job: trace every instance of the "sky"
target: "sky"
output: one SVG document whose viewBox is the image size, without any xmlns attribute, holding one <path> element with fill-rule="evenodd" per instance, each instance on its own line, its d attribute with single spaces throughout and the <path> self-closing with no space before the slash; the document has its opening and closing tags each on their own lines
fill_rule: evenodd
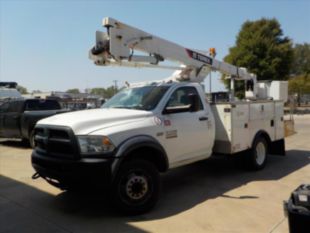
<svg viewBox="0 0 310 233">
<path fill-rule="evenodd" d="M 137 82 L 162 79 L 168 77 L 173 71 L 159 69 L 143 68 L 103 67 L 95 66 L 92 61 L 88 59 L 88 51 L 95 45 L 95 30 L 105 31 L 102 25 L 102 19 L 108 16 L 181 45 L 185 47 L 207 51 L 211 47 L 215 47 L 217 51 L 217 59 L 222 60 L 234 44 L 237 35 L 243 23 L 247 20 L 257 20 L 263 17 L 270 18 L 276 18 L 280 23 L 285 36 L 291 38 L 294 43 L 310 43 L 310 1 L 306 0 L 208 0 L 191 0 L 149 1 L 138 0 L 134 1 L 116 0 L 112 1 L 78 0 L 21 0 L 0 0 L 0 81 L 15 81 L 29 90 L 54 91 L 64 91 L 71 88 L 78 88 L 83 92 L 86 88 L 101 87 L 107 87 L 113 85 L 113 80 L 117 80 L 118 86 L 123 86 L 125 82 Z M 219 75 L 214 74 L 212 78 L 212 91 L 222 91 L 224 87 L 219 80 Z M 205 84 L 207 91 L 209 82 L 207 78 Z"/>
</svg>

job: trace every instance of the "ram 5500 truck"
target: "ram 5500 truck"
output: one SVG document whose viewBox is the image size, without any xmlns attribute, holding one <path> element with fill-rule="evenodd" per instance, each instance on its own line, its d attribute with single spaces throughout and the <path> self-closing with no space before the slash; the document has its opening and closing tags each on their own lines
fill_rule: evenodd
<svg viewBox="0 0 310 233">
<path fill-rule="evenodd" d="M 234 155 L 244 152 L 243 158 L 250 169 L 261 169 L 266 165 L 267 152 L 284 153 L 283 102 L 269 101 L 250 103 L 246 102 L 224 103 L 210 106 L 205 100 L 204 92 L 200 85 L 195 83 L 156 83 L 148 85 L 128 88 L 119 93 L 103 105 L 102 109 L 87 110 L 56 115 L 39 121 L 35 129 L 35 135 L 36 147 L 32 155 L 32 164 L 38 174 L 53 185 L 63 189 L 68 189 L 85 184 L 106 185 L 110 186 L 116 202 L 121 208 L 127 211 L 144 211 L 152 207 L 157 201 L 160 189 L 160 182 L 159 173 L 172 168 L 209 158 L 215 152 Z"/>
<path fill-rule="evenodd" d="M 40 120 L 35 127 L 35 148 L 32 154 L 32 164 L 36 172 L 34 178 L 41 177 L 54 186 L 67 190 L 86 185 L 106 187 L 117 207 L 128 213 L 140 213 L 150 210 L 159 199 L 160 187 L 160 174 L 173 168 L 209 158 L 213 154 L 224 154 L 232 156 L 241 156 L 246 167 L 256 170 L 261 169 L 266 165 L 267 154 L 284 154 L 283 101 L 277 101 L 270 98 L 262 98 L 263 94 L 256 89 L 256 76 L 243 69 L 220 62 L 211 57 L 164 40 L 109 18 L 103 21 L 109 33 L 103 35 L 97 32 L 97 44 L 90 52 L 90 57 L 96 65 L 143 66 L 158 66 L 160 62 L 167 58 L 181 62 L 183 65 L 171 78 L 161 81 L 130 85 L 105 103 L 102 108 L 61 114 Z M 241 79 L 247 83 L 246 101 L 237 101 L 232 97 L 229 102 L 213 104 L 207 103 L 203 87 L 199 84 L 211 69 L 231 75 L 232 80 Z M 133 55 L 133 47 L 147 53 L 146 57 Z"/>
</svg>

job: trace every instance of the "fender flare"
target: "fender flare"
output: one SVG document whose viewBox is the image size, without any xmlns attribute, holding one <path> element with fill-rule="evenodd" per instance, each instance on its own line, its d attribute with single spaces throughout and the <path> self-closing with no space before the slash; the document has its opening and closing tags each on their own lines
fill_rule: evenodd
<svg viewBox="0 0 310 233">
<path fill-rule="evenodd" d="M 284 156 L 286 154 L 285 149 L 285 142 L 284 138 L 279 140 L 271 141 L 269 134 L 265 131 L 263 130 L 259 130 L 256 134 L 252 142 L 252 148 L 256 139 L 260 137 L 264 137 L 265 138 L 268 145 L 268 153 L 272 155 L 280 155 Z"/>
<path fill-rule="evenodd" d="M 270 149 L 270 147 L 272 142 L 269 135 L 266 131 L 262 130 L 259 130 L 255 135 L 252 141 L 251 148 L 253 148 L 254 143 L 259 137 L 263 137 L 266 141 L 268 146 L 268 153 Z"/>
<path fill-rule="evenodd" d="M 115 175 L 119 169 L 122 162 L 129 156 L 131 152 L 140 148 L 147 147 L 149 147 L 159 152 L 161 156 L 161 158 L 164 162 L 163 169 L 161 170 L 165 171 L 168 170 L 169 164 L 168 156 L 167 155 L 165 150 L 159 142 L 154 138 L 150 136 L 146 135 L 139 135 L 130 138 L 122 142 L 118 147 L 115 153 L 115 160 L 112 165 L 111 169 L 113 179 Z"/>
</svg>

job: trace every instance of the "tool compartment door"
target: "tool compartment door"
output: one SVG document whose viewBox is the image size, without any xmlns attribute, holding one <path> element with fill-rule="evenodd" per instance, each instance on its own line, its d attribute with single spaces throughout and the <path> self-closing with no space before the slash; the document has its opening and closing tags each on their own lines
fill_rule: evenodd
<svg viewBox="0 0 310 233">
<path fill-rule="evenodd" d="M 278 101 L 276 102 L 275 103 L 275 140 L 279 140 L 284 138 L 284 103 L 282 101 Z"/>
<path fill-rule="evenodd" d="M 249 104 L 247 103 L 243 103 L 239 104 L 232 104 L 231 107 L 231 121 L 232 119 L 231 126 L 232 124 L 231 131 L 231 153 L 236 153 L 250 148 L 251 144 L 251 141 L 249 137 Z"/>
</svg>

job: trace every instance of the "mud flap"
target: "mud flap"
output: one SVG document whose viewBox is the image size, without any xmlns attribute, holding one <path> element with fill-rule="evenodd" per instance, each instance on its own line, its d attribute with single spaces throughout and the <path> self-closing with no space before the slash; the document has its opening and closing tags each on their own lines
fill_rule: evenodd
<svg viewBox="0 0 310 233">
<path fill-rule="evenodd" d="M 270 143 L 270 145 L 269 154 L 276 155 L 284 156 L 286 155 L 285 150 L 285 140 L 283 139 L 279 139 L 281 140 L 274 141 Z"/>
</svg>

